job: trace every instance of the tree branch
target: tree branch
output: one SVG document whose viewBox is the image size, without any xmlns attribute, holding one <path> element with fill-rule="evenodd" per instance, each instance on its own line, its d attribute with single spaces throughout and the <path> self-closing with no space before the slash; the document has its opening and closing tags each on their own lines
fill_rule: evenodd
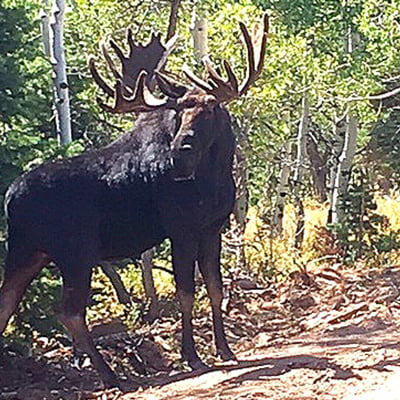
<svg viewBox="0 0 400 400">
<path fill-rule="evenodd" d="M 174 36 L 176 32 L 177 18 L 178 11 L 180 3 L 180 0 L 173 0 L 171 6 L 170 16 L 169 19 L 169 23 L 166 40 L 168 41 L 170 39 Z"/>
<path fill-rule="evenodd" d="M 391 97 L 396 95 L 400 93 L 400 87 L 398 87 L 388 92 L 378 95 L 369 96 L 363 97 L 362 96 L 343 98 L 338 98 L 338 100 L 346 102 L 362 101 L 369 100 L 367 101 L 376 100 L 383 100 Z"/>
</svg>

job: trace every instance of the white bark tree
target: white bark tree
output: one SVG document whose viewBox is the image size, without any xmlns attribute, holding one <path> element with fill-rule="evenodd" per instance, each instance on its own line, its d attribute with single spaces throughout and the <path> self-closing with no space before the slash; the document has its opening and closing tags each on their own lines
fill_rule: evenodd
<svg viewBox="0 0 400 400">
<path fill-rule="evenodd" d="M 334 218 L 337 221 L 336 210 L 338 203 L 338 188 L 336 185 L 336 178 L 338 171 L 339 158 L 343 150 L 346 135 L 347 125 L 346 118 L 347 120 L 347 110 L 345 114 L 339 118 L 336 118 L 334 125 L 333 132 L 334 130 L 331 152 L 329 162 L 329 202 L 330 206 L 328 216 L 328 223 L 332 223 Z"/>
<path fill-rule="evenodd" d="M 306 143 L 309 126 L 309 105 L 307 93 L 305 92 L 302 99 L 302 112 L 298 128 L 298 132 L 296 140 L 296 157 L 295 168 L 293 178 L 295 195 L 298 196 L 301 188 L 305 168 L 305 164 L 307 155 Z"/>
<path fill-rule="evenodd" d="M 59 142 L 64 145 L 72 141 L 70 112 L 69 91 L 66 68 L 66 64 L 64 44 L 64 29 L 65 7 L 65 0 L 53 0 L 49 25 L 50 26 L 49 35 L 50 61 L 54 71 L 54 88 L 56 115 L 56 129 Z"/>
<path fill-rule="evenodd" d="M 352 165 L 356 150 L 358 131 L 358 120 L 352 113 L 350 108 L 346 116 L 346 117 L 344 142 L 343 147 L 337 162 L 336 169 L 332 174 L 332 178 L 334 178 L 332 191 L 331 192 L 329 222 L 334 223 L 341 222 L 344 211 L 342 204 L 343 197 L 347 191 Z"/>
<path fill-rule="evenodd" d="M 336 168 L 331 174 L 331 183 L 332 187 L 330 199 L 330 208 L 328 222 L 335 224 L 341 222 L 344 211 L 345 211 L 342 203 L 344 195 L 346 194 L 350 177 L 351 169 L 356 151 L 358 132 L 358 120 L 352 109 L 353 102 L 349 101 L 344 124 L 345 133 L 343 147 L 338 158 Z M 353 32 L 350 27 L 347 33 L 346 47 L 346 51 L 349 55 L 354 51 L 358 44 L 360 39 L 358 33 Z"/>
<path fill-rule="evenodd" d="M 311 130 L 311 125 L 307 139 L 307 152 L 311 170 L 311 174 L 313 182 L 314 192 L 320 203 L 324 203 L 327 199 L 327 174 L 328 172 L 327 163 L 330 152 L 328 149 L 323 152 L 321 150 L 318 146 L 319 142 L 318 138 Z"/>
<path fill-rule="evenodd" d="M 203 59 L 203 58 L 208 56 L 207 31 L 207 20 L 202 16 L 197 14 L 196 8 L 193 11 L 192 18 L 191 31 L 193 42 L 193 46 L 195 51 L 195 55 L 196 61 L 200 63 Z"/>
<path fill-rule="evenodd" d="M 292 162 L 291 158 L 291 154 L 292 142 L 289 140 L 285 142 L 284 147 L 282 153 L 279 178 L 277 190 L 277 196 L 275 205 L 275 209 L 273 217 L 273 235 L 276 236 L 280 235 L 282 232 L 283 226 L 284 206 L 290 190 L 289 183 Z"/>
<path fill-rule="evenodd" d="M 45 56 L 49 59 L 50 59 L 51 55 L 50 34 L 49 29 L 49 13 L 48 15 L 49 1 L 47 0 L 43 0 L 43 4 L 44 6 L 41 10 L 40 14 L 41 22 L 41 30 Z"/>
<path fill-rule="evenodd" d="M 159 304 L 154 282 L 154 280 L 152 272 L 154 267 L 153 260 L 155 252 L 155 248 L 152 248 L 141 254 L 141 258 L 142 264 L 141 263 L 142 278 L 145 292 L 146 296 L 150 301 L 150 306 L 148 311 L 144 318 L 149 321 L 154 321 L 158 317 L 159 313 Z"/>
<path fill-rule="evenodd" d="M 235 203 L 233 212 L 230 219 L 231 232 L 233 241 L 235 247 L 236 261 L 238 266 L 242 268 L 246 266 L 245 251 L 243 237 L 246 225 L 246 219 L 248 208 L 248 166 L 246 154 L 246 151 L 248 147 L 248 136 L 251 129 L 251 117 L 245 117 L 242 121 L 236 120 L 236 129 L 237 145 L 235 150 L 233 168 L 233 173 L 236 189 Z"/>
<path fill-rule="evenodd" d="M 296 156 L 295 169 L 293 178 L 294 186 L 294 193 L 297 205 L 298 212 L 296 232 L 295 238 L 296 248 L 300 248 L 302 244 L 304 235 L 304 207 L 302 199 L 301 189 L 303 185 L 303 179 L 307 155 L 307 149 L 306 145 L 309 132 L 309 114 L 310 110 L 307 92 L 304 92 L 302 100 L 302 112 L 298 128 L 298 132 L 296 142 L 297 151 Z"/>
</svg>

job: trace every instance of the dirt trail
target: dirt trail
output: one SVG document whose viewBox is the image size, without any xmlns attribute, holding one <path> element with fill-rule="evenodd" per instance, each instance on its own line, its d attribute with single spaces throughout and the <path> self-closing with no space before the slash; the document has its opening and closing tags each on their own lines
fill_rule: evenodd
<svg viewBox="0 0 400 400">
<path fill-rule="evenodd" d="M 398 388 L 400 369 L 399 333 L 392 329 L 375 330 L 368 332 L 359 332 L 355 327 L 330 333 L 323 336 L 306 334 L 289 341 L 284 344 L 263 348 L 257 348 L 240 354 L 241 361 L 235 366 L 200 374 L 179 374 L 160 381 L 155 387 L 122 395 L 121 399 L 149 400 L 174 399 L 178 400 L 213 399 L 249 399 L 334 400 L 400 399 L 400 392 Z"/>
<path fill-rule="evenodd" d="M 205 399 L 340 400 L 400 400 L 398 385 L 400 377 L 400 306 L 399 301 L 400 267 L 394 267 L 383 270 L 347 269 L 328 266 L 312 272 L 294 274 L 289 280 L 273 288 L 263 289 L 242 281 L 230 283 L 231 308 L 226 319 L 229 337 L 239 361 L 231 365 L 223 365 L 209 355 L 210 331 L 210 319 L 203 315 L 196 320 L 197 341 L 202 355 L 213 368 L 200 372 L 182 372 L 176 349 L 173 345 L 179 335 L 179 324 L 171 317 L 134 336 L 123 333 L 101 338 L 101 345 L 109 361 L 121 376 L 125 376 L 125 390 L 103 390 L 95 372 L 88 368 L 80 370 L 71 367 L 69 359 L 71 351 L 69 347 L 57 346 L 52 350 L 42 349 L 41 357 L 28 359 L 9 355 L 0 359 L 0 399 L 129 400 Z M 128 370 L 127 364 L 136 366 L 136 372 Z M 138 365 L 138 359 L 144 360 L 144 367 Z M 136 356 L 131 351 L 137 349 Z"/>
</svg>

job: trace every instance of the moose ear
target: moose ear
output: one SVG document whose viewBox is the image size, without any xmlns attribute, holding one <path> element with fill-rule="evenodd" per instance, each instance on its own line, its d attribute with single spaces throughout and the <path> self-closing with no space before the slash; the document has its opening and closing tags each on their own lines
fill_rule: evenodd
<svg viewBox="0 0 400 400">
<path fill-rule="evenodd" d="M 171 78 L 166 76 L 166 75 L 156 71 L 155 74 L 157 84 L 161 91 L 167 96 L 171 98 L 175 98 L 176 99 L 184 96 L 188 90 L 185 86 L 181 85 L 175 81 Z"/>
</svg>

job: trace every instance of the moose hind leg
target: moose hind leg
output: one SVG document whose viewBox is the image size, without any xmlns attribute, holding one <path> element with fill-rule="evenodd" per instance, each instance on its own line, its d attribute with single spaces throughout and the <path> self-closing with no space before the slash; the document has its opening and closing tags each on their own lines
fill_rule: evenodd
<svg viewBox="0 0 400 400">
<path fill-rule="evenodd" d="M 6 327 L 9 319 L 16 309 L 22 298 L 28 286 L 37 275 L 41 271 L 43 267 L 47 265 L 50 260 L 46 254 L 41 252 L 35 252 L 28 256 L 24 257 L 18 256 L 19 257 L 14 256 L 14 252 L 8 254 L 5 264 L 5 270 L 4 279 L 0 291 L 0 334 L 2 334 Z"/>
<path fill-rule="evenodd" d="M 205 235 L 200 243 L 199 254 L 199 267 L 205 281 L 207 289 L 211 302 L 213 320 L 214 334 L 217 353 L 224 361 L 235 360 L 235 357 L 228 345 L 224 329 L 221 307 L 223 297 L 222 284 L 222 278 L 220 268 L 220 257 L 221 245 L 220 234 L 217 232 Z"/>
<path fill-rule="evenodd" d="M 91 273 L 91 267 L 83 267 L 77 271 L 67 270 L 61 267 L 64 283 L 62 305 L 62 311 L 59 318 L 70 334 L 72 338 L 74 347 L 88 354 L 94 367 L 98 372 L 106 385 L 111 387 L 118 386 L 118 380 L 114 373 L 104 360 L 102 356 L 96 348 L 86 324 L 85 317 L 86 313 L 85 311 L 90 289 Z"/>
</svg>

